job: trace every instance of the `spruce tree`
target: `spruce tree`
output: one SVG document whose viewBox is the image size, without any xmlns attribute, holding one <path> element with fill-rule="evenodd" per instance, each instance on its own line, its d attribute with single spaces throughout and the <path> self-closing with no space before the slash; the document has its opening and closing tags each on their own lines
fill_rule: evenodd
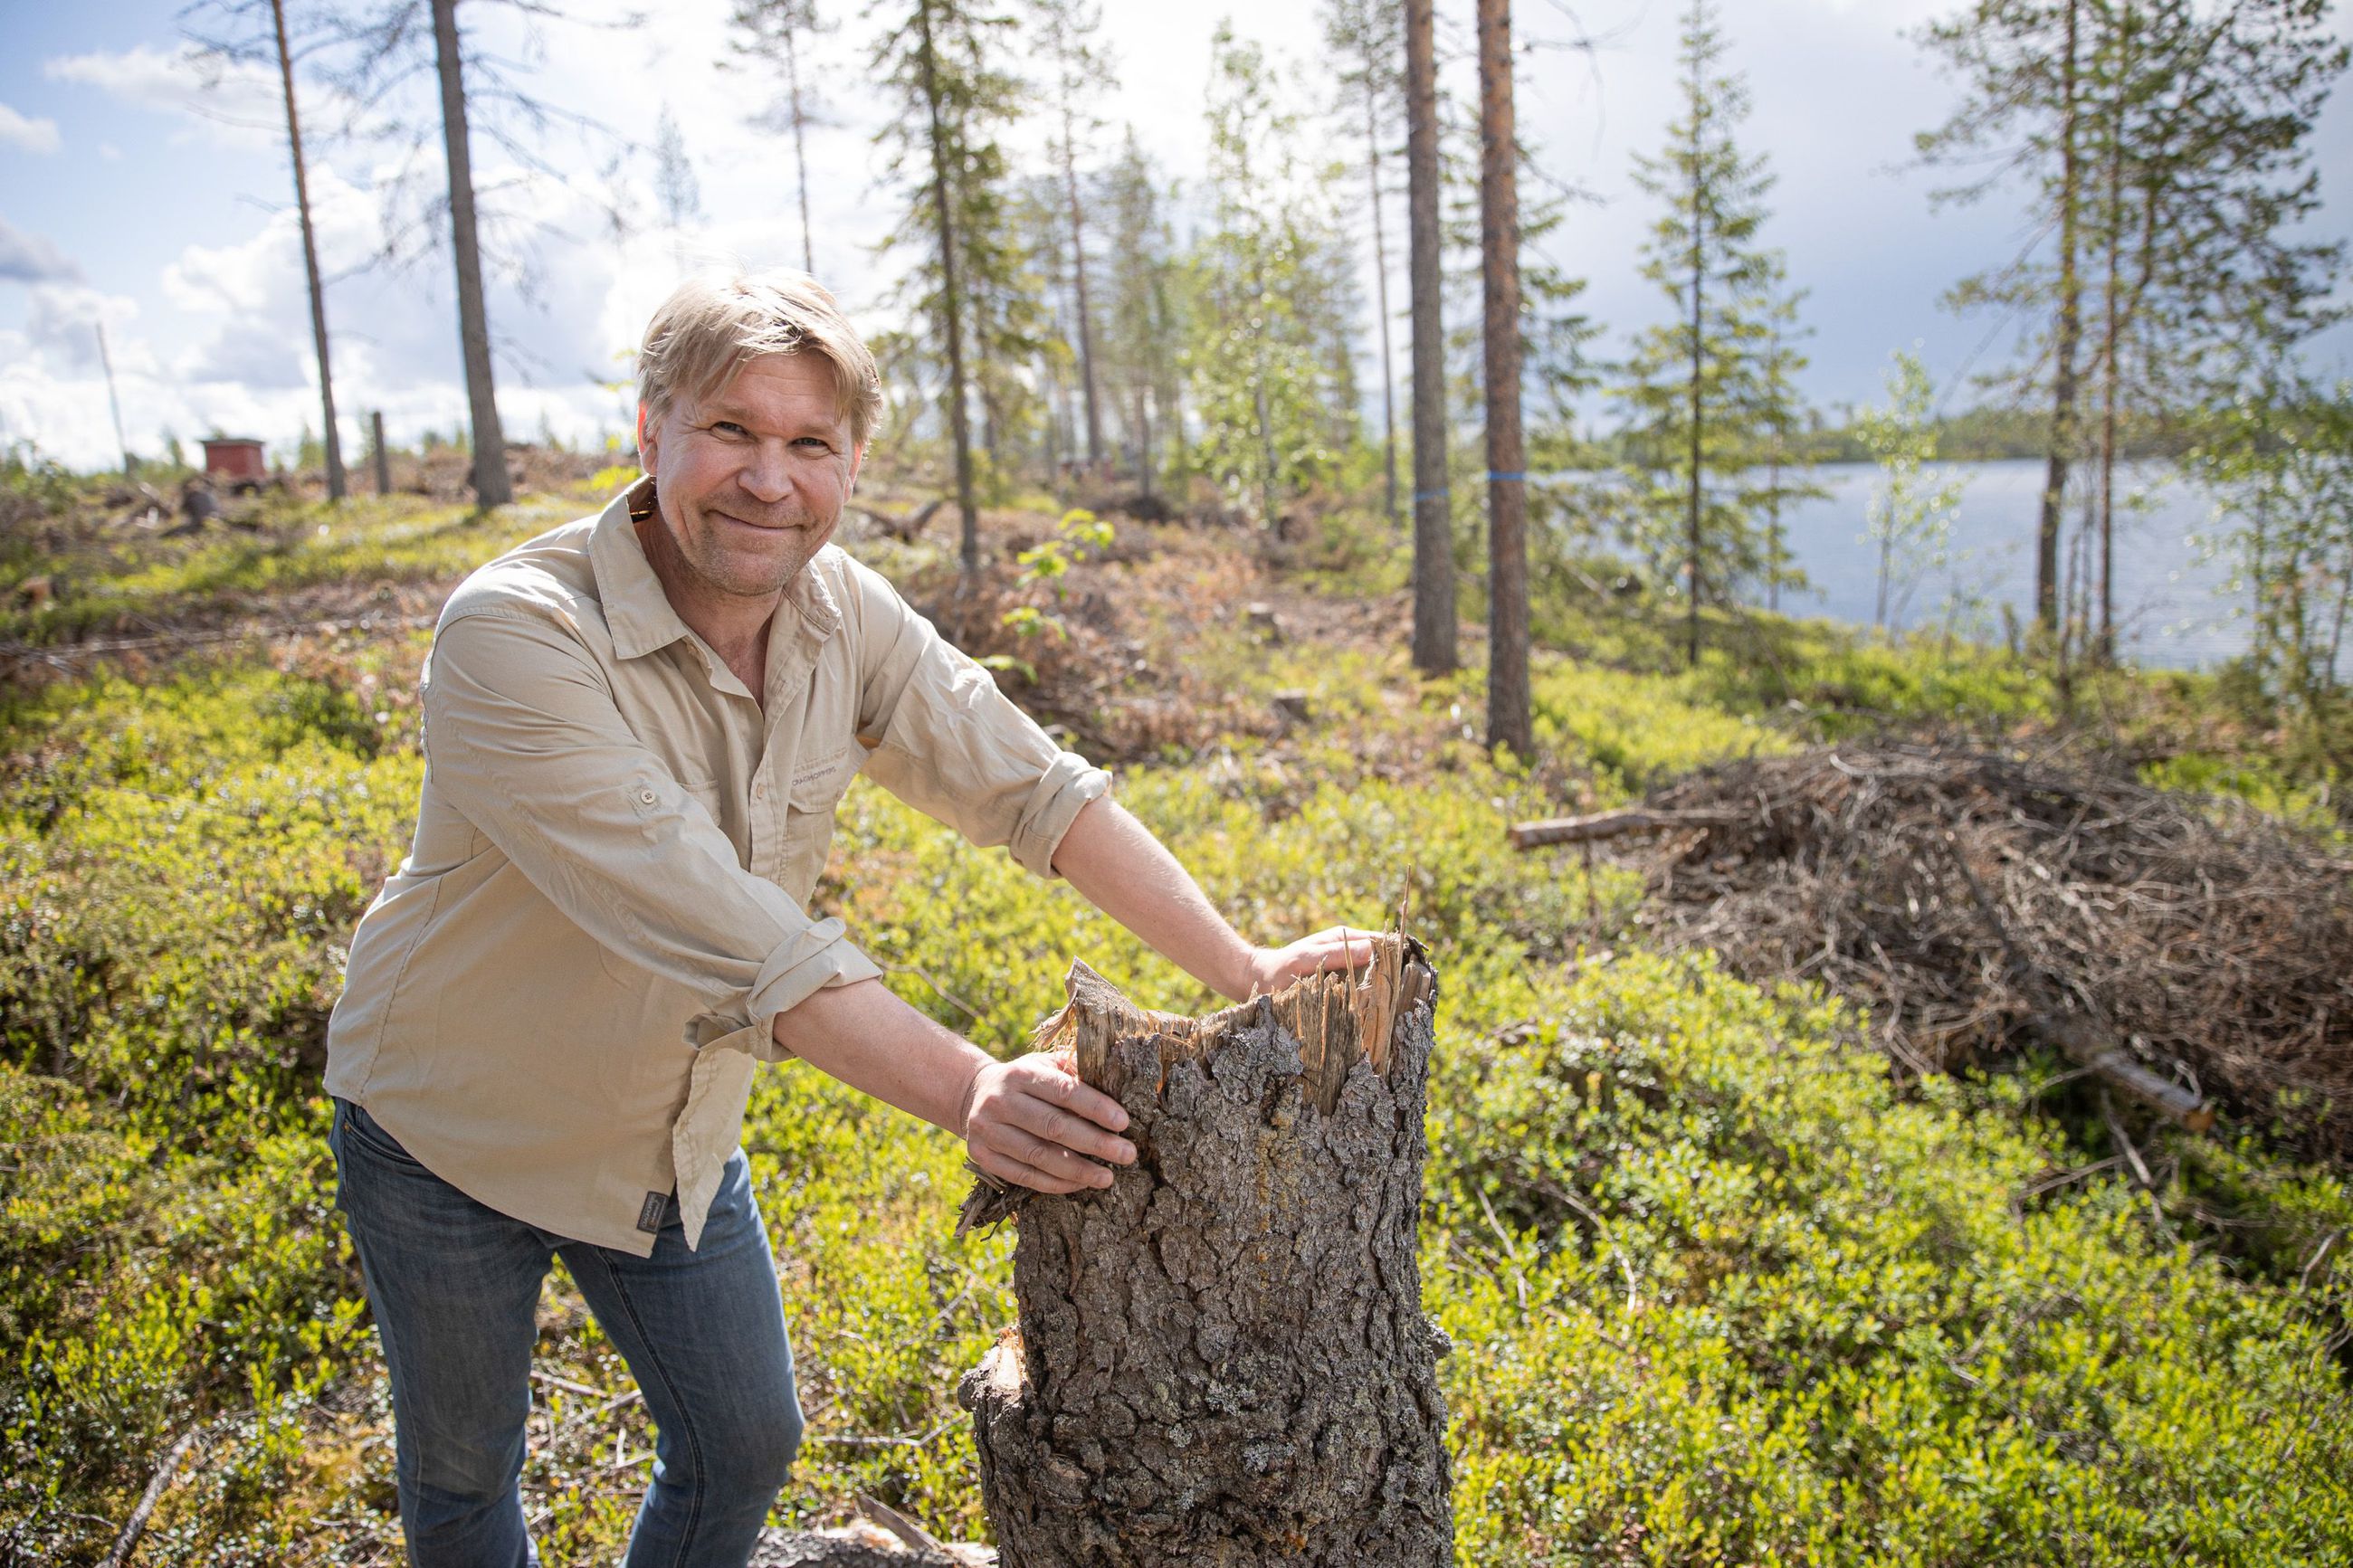
<svg viewBox="0 0 2353 1568">
<path fill-rule="evenodd" d="M 1718 71 L 1727 47 L 1709 0 L 1691 0 L 1682 33 L 1682 106 L 1661 156 L 1637 155 L 1637 184 L 1664 205 L 1643 249 L 1642 272 L 1676 307 L 1674 319 L 1640 333 L 1620 390 L 1657 465 L 1645 500 L 1650 527 L 1680 534 L 1686 597 L 1686 657 L 1697 664 L 1701 605 L 1711 600 L 1729 605 L 1738 581 L 1757 574 L 1763 563 L 1747 475 L 1763 426 L 1775 296 L 1784 284 L 1779 257 L 1757 242 L 1772 178 L 1762 157 L 1744 156 L 1734 136 L 1748 108 L 1745 84 Z"/>
</svg>

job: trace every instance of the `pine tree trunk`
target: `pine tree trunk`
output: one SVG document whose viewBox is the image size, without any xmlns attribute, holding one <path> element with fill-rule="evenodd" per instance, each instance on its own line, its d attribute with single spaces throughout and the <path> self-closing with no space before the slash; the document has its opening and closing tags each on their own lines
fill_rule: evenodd
<svg viewBox="0 0 2353 1568">
<path fill-rule="evenodd" d="M 806 157 L 805 129 L 807 121 L 798 73 L 797 30 L 788 15 L 784 30 L 789 110 L 793 127 L 798 205 L 804 240 L 805 270 L 815 276 L 813 229 L 810 215 L 807 165 Z"/>
<path fill-rule="evenodd" d="M 1085 418 L 1087 462 L 1091 476 L 1099 476 L 1102 468 L 1102 435 L 1088 281 L 1085 263 L 1082 205 L 1075 167 L 1074 132 L 1071 110 L 1066 102 L 1063 109 L 1062 166 L 1073 246 L 1072 270 Z"/>
<path fill-rule="evenodd" d="M 942 308 L 949 372 L 946 397 L 961 522 L 960 569 L 967 579 L 979 572 L 976 502 L 969 427 L 955 225 L 950 190 L 956 165 L 951 155 L 943 117 L 929 0 L 918 0 L 917 15 L 921 36 L 921 68 L 928 117 L 933 195 L 942 274 Z"/>
<path fill-rule="evenodd" d="M 1510 0 L 1478 0 L 1478 27 L 1482 112 L 1482 235 L 1484 294 L 1484 372 L 1490 518 L 1489 583 L 1488 744 L 1509 749 L 1524 760 L 1534 755 L 1529 675 L 1529 617 L 1526 578 L 1525 449 L 1522 432 L 1519 237 Z"/>
<path fill-rule="evenodd" d="M 1453 1562 L 1450 1477 L 1436 1363 L 1445 1342 L 1420 1310 L 1416 1235 L 1424 1158 L 1423 1114 L 1435 983 L 1419 944 L 1389 935 L 1359 978 L 1329 973 L 1198 1021 L 1141 1012 L 1083 965 L 1073 965 L 1070 1001 L 1040 1042 L 1073 1050 L 1080 1077 L 1122 1101 L 1141 1158 L 1106 1190 L 1064 1197 L 1022 1194 L 1014 1263 L 1019 1321 L 963 1382 L 959 1394 L 975 1415 L 983 1495 L 1006 1568 L 1430 1568 Z M 1002 1200 L 984 1188 L 965 1212 L 985 1222 Z"/>
<path fill-rule="evenodd" d="M 1451 520 L 1448 486 L 1447 420 L 1441 314 L 1440 249 L 1432 0 L 1405 0 L 1407 72 L 1410 325 L 1414 506 L 1414 587 L 1413 663 L 1423 674 L 1445 674 L 1457 668 L 1458 658 Z"/>
<path fill-rule="evenodd" d="M 1400 523 L 1394 394 L 1394 376 L 1387 254 L 1382 206 L 1378 128 L 1373 83 L 1377 79 L 1375 62 L 1368 59 L 1366 100 L 1368 148 L 1368 178 L 1376 261 L 1377 307 L 1379 321 L 1384 423 L 1384 459 L 1386 491 L 1386 514 L 1392 528 Z"/>
<path fill-rule="evenodd" d="M 2076 360 L 2080 332 L 2077 224 L 2080 197 L 2078 153 L 2078 22 L 2080 0 L 2066 0 L 2062 121 L 2061 244 L 2058 313 L 2054 344 L 2053 413 L 2037 537 L 2036 617 L 2046 631 L 2056 631 L 2059 613 L 2059 558 L 2063 501 L 2075 438 Z"/>
<path fill-rule="evenodd" d="M 291 69 L 283 0 L 270 0 L 291 156 L 316 355 L 319 363 L 323 416 L 323 443 L 329 500 L 343 500 L 348 490 L 333 396 L 324 304 Z"/>
<path fill-rule="evenodd" d="M 2106 158 L 2105 275 L 2104 291 L 2102 433 L 2100 446 L 2097 636 L 2093 644 L 2098 663 L 2113 663 L 2115 646 L 2113 577 L 2114 489 L 2118 425 L 2121 324 L 2119 293 L 2123 242 L 2123 199 L 2124 99 L 2129 85 L 2128 52 L 2118 66 Z M 2131 23 L 2129 6 L 2126 7 L 2124 26 L 2128 35 Z"/>
<path fill-rule="evenodd" d="M 431 0 L 438 69 L 444 120 L 451 226 L 464 369 L 470 404 L 477 501 L 483 509 L 509 503 L 513 497 L 506 466 L 505 444 L 495 403 L 491 346 L 482 282 L 459 40 L 455 16 L 456 0 Z"/>
</svg>

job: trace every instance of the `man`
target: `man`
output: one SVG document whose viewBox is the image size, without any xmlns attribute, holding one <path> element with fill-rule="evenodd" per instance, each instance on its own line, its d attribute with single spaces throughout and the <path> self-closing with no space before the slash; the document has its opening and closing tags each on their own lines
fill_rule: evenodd
<svg viewBox="0 0 2353 1568">
<path fill-rule="evenodd" d="M 1333 965 L 1368 934 L 1338 927 L 1276 951 L 1244 943 L 1153 836 L 1107 796 L 1108 775 L 1053 743 L 881 578 L 828 544 L 856 479 L 881 399 L 872 359 L 827 293 L 804 274 L 783 272 L 683 285 L 653 318 L 639 359 L 641 480 L 601 512 L 525 543 L 470 575 L 441 614 L 424 685 L 426 773 L 413 850 L 359 924 L 328 1040 L 339 1188 L 391 1372 L 402 1522 L 417 1568 L 496 1568 L 535 1561 L 518 1500 L 536 1300 L 551 1258 L 559 1255 L 634 1374 L 659 1430 L 656 1465 L 631 1536 L 629 1564 L 743 1564 L 791 1464 L 801 1426 L 772 1258 L 737 1141 L 754 1060 L 794 1056 L 963 1138 L 975 1164 L 997 1179 L 1058 1194 L 1106 1185 L 1134 1155 L 1119 1106 L 1044 1056 L 1001 1063 L 895 998 L 834 919 L 810 920 L 804 907 L 824 862 L 836 804 L 857 773 L 1044 877 L 1059 876 L 1171 960 L 1237 1000 Z"/>
</svg>

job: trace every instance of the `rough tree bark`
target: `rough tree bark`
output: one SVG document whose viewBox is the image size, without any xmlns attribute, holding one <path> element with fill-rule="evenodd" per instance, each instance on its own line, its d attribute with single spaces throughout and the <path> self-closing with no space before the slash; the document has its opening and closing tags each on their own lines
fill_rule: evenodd
<svg viewBox="0 0 2353 1568">
<path fill-rule="evenodd" d="M 1123 1102 L 1140 1159 L 1107 1189 L 1065 1197 L 1022 1194 L 1014 1276 L 1020 1317 L 960 1389 L 975 1415 L 982 1486 L 1005 1568 L 1427 1568 L 1452 1563 L 1451 1486 L 1436 1363 L 1445 1342 L 1420 1310 L 1416 1240 L 1424 1158 L 1423 1110 L 1435 983 L 1419 944 L 1388 935 L 1357 976 L 1328 974 L 1197 1021 L 1140 1011 L 1082 963 L 1072 966 L 1070 1004 L 1041 1030 L 1041 1044 L 1072 1049 L 1080 1076 Z M 968 1221 L 1001 1217 L 1006 1199 L 984 1188 L 965 1209 Z"/>
<path fill-rule="evenodd" d="M 1440 178 L 1437 155 L 1433 0 L 1406 0 L 1410 332 L 1414 499 L 1414 584 L 1413 663 L 1424 674 L 1445 674 L 1457 668 L 1458 651 L 1451 506 L 1449 494 L 1440 274 Z"/>
</svg>

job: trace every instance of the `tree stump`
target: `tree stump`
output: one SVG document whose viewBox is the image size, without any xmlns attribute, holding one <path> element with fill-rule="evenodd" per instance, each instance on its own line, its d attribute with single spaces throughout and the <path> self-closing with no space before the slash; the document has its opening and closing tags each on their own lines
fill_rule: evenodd
<svg viewBox="0 0 2353 1568">
<path fill-rule="evenodd" d="M 1260 1564 L 1425 1568 L 1452 1563 L 1451 1483 L 1435 1363 L 1444 1338 L 1420 1310 L 1416 1244 L 1425 1153 L 1423 1111 L 1435 997 L 1434 977 L 1419 942 L 1385 935 L 1363 970 L 1308 977 L 1282 993 L 1196 1020 L 1143 1012 L 1082 963 L 1071 967 L 1069 1004 L 1039 1030 L 1042 1047 L 1072 1049 L 1081 1077 L 1124 1104 L 1140 1158 L 1106 1189 L 1066 1196 L 976 1191 L 965 1215 L 984 1223 L 1018 1205 L 1015 1277 L 1019 1319 L 959 1388 L 975 1416 L 983 1493 L 1005 1568 L 1253 1568 Z"/>
</svg>

